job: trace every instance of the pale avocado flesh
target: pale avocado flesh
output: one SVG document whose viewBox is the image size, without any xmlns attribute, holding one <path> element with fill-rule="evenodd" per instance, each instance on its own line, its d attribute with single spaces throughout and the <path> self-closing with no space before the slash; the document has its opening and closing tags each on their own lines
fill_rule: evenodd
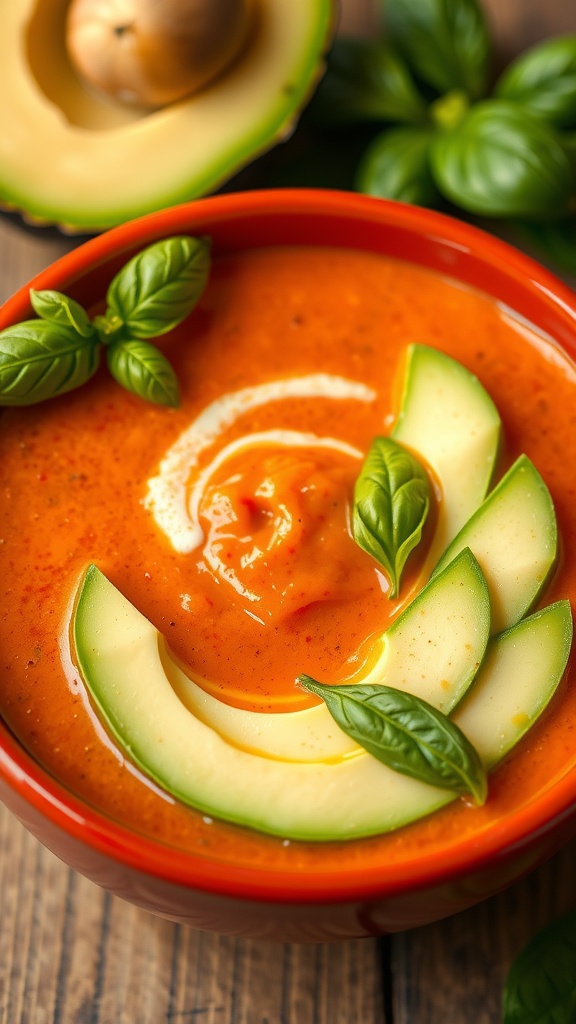
<svg viewBox="0 0 576 1024">
<path fill-rule="evenodd" d="M 447 568 L 447 572 L 434 577 L 384 634 L 376 647 L 376 658 L 346 682 L 393 686 L 426 701 L 446 714 L 452 710 L 470 685 L 484 656 L 490 628 L 490 605 L 487 585 L 476 560 L 469 551 L 463 551 Z M 324 703 L 302 711 L 266 714 L 240 709 L 226 704 L 209 694 L 160 649 L 163 666 L 170 683 L 185 707 L 232 744 L 260 755 L 293 761 L 325 761 L 358 751 L 357 745 L 337 727 Z"/>
<path fill-rule="evenodd" d="M 153 625 L 93 566 L 85 576 L 74 620 L 74 640 L 79 667 L 102 717 L 126 754 L 171 794 L 203 812 L 283 837 L 307 840 L 346 839 L 385 832 L 424 816 L 453 800 L 455 795 L 396 773 L 362 750 L 330 761 L 294 761 L 255 754 L 234 745 L 184 707 L 168 680 L 159 651 L 160 637 Z M 491 767 L 503 757 L 546 706 L 564 672 L 571 640 L 571 614 L 568 601 L 556 603 L 494 640 L 463 705 L 462 717 L 458 707 L 451 718 L 470 736 L 485 763 Z M 496 748 L 494 738 L 494 721 L 500 725 Z"/>
<path fill-rule="evenodd" d="M 494 403 L 476 376 L 451 357 L 431 347 L 415 344 L 408 346 L 399 414 L 392 430 L 392 437 L 417 453 L 431 468 L 441 485 L 443 497 L 434 538 L 427 562 L 431 570 L 449 544 L 482 502 L 490 485 L 501 443 L 501 421 Z"/>
<path fill-rule="evenodd" d="M 266 716 L 227 707 L 204 693 L 173 661 L 156 629 L 92 566 L 83 583 L 73 623 L 76 657 L 86 685 L 105 722 L 124 750 L 142 769 L 178 798 L 212 815 L 285 837 L 316 840 L 346 839 L 384 832 L 416 820 L 454 799 L 454 795 L 393 772 L 340 733 L 323 705 L 304 711 Z M 491 768 L 509 751 L 545 707 L 563 675 L 570 647 L 572 624 L 569 602 L 559 602 L 498 636 L 484 650 L 491 622 L 489 587 L 471 551 L 461 545 L 384 635 L 376 659 L 352 681 L 383 683 L 408 690 L 449 713 L 471 739 L 486 766 Z M 505 482 L 481 505 L 491 476 L 499 444 L 500 423 L 492 403 L 475 378 L 443 354 L 415 345 L 410 351 L 405 399 L 394 436 L 426 457 L 439 477 L 446 502 L 454 494 L 466 460 L 448 436 L 454 411 L 463 409 L 469 393 L 475 410 L 468 430 L 460 433 L 464 453 L 476 452 L 476 472 L 471 477 L 471 493 L 455 515 L 441 519 L 442 537 L 449 537 L 467 507 L 473 540 L 502 532 L 512 514 L 522 516 L 535 495 L 537 527 L 543 531 L 546 558 L 550 559 L 550 538 L 556 535 L 554 508 L 544 485 L 535 487 L 535 469 L 523 458 L 504 481 L 530 481 L 530 494 L 520 490 L 522 501 L 500 501 L 499 493 L 517 495 L 516 488 Z M 519 550 L 513 543 L 498 547 L 499 557 L 510 563 L 500 588 L 518 618 L 543 587 L 549 571 L 538 556 L 518 575 Z M 409 405 L 431 373 L 445 401 L 417 415 Z M 470 591 L 459 610 L 453 598 L 459 587 Z M 468 657 L 458 658 L 458 648 L 469 643 Z M 440 437 L 429 441 L 434 426 Z M 450 666 L 451 641 L 455 657 Z M 414 661 L 412 674 L 405 666 Z"/>
<path fill-rule="evenodd" d="M 492 614 L 492 633 L 496 634 L 513 625 L 532 607 L 544 588 L 557 561 L 558 541 L 555 511 L 550 494 L 542 478 L 530 460 L 522 454 L 516 461 L 465 525 L 440 559 L 435 571 L 440 573 L 463 548 L 469 547 L 477 557 L 489 585 Z"/>
<path fill-rule="evenodd" d="M 2 131 L 0 135 L 0 205 L 23 212 L 29 220 L 60 225 L 69 231 L 97 231 L 161 208 L 207 194 L 288 132 L 322 72 L 323 54 L 329 45 L 335 17 L 333 0 L 260 0 L 258 25 L 243 55 L 209 87 L 186 99 L 142 116 L 124 114 L 83 87 L 69 66 L 62 39 L 66 0 L 13 0 L 0 4 L 0 89 L 2 96 Z"/>
</svg>

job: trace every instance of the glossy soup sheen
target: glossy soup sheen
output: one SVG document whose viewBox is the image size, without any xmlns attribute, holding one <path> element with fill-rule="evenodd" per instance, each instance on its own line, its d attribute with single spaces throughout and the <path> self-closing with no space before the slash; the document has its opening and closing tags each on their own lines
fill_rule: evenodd
<svg viewBox="0 0 576 1024">
<path fill-rule="evenodd" d="M 93 561 L 166 636 L 173 653 L 223 699 L 238 705 L 272 712 L 306 705 L 293 680 L 300 671 L 334 683 L 352 673 L 400 605 L 387 600 L 384 576 L 348 536 L 350 497 L 359 462 L 336 451 L 267 446 L 256 460 L 241 453 L 213 479 L 200 507 L 205 534 L 222 529 L 212 501 L 217 491 L 234 507 L 239 525 L 216 539 L 233 569 L 241 576 L 247 536 L 267 539 L 280 506 L 290 507 L 292 527 L 248 579 L 262 594 L 258 619 L 242 593 L 208 571 L 201 549 L 178 555 L 144 506 L 147 485 L 168 448 L 210 401 L 227 392 L 277 379 L 321 372 L 366 382 L 378 392 L 374 402 L 303 397 L 271 402 L 242 416 L 224 433 L 226 442 L 251 431 L 300 430 L 338 438 L 365 452 L 375 434 L 388 432 L 397 407 L 398 376 L 406 346 L 414 341 L 443 349 L 477 374 L 496 402 L 503 421 L 505 443 L 498 474 L 522 451 L 532 458 L 552 490 L 563 546 L 561 565 L 542 602 L 576 595 L 575 377 L 573 367 L 560 351 L 487 298 L 424 270 L 366 253 L 310 248 L 247 252 L 215 261 L 207 291 L 187 323 L 160 342 L 179 375 L 182 391 L 181 408 L 168 410 L 143 403 L 111 382 L 104 370 L 88 387 L 37 407 L 4 412 L 0 437 L 1 510 L 0 549 L 2 674 L 0 708 L 11 728 L 41 763 L 86 801 L 131 827 L 174 846 L 250 865 L 337 868 L 416 855 L 426 845 L 437 848 L 478 829 L 487 828 L 555 777 L 575 755 L 576 693 L 565 680 L 551 707 L 514 754 L 490 778 L 490 796 L 483 809 L 458 801 L 431 817 L 388 836 L 343 843 L 306 844 L 261 835 L 244 828 L 213 821 L 171 800 L 124 760 L 96 721 L 68 652 L 68 626 L 75 591 L 87 565 Z M 419 560 L 414 558 L 399 599 L 405 603 L 417 580 Z M 277 482 L 276 505 L 263 499 L 270 478 Z"/>
</svg>

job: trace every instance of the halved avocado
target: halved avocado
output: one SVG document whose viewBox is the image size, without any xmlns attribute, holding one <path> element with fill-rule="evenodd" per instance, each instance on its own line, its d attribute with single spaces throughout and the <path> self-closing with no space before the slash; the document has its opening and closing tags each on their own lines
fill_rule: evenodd
<svg viewBox="0 0 576 1024">
<path fill-rule="evenodd" d="M 52 223 L 70 231 L 96 232 L 143 214 L 208 193 L 289 132 L 323 69 L 323 55 L 328 48 L 335 20 L 335 0 L 259 0 L 256 26 L 242 55 L 209 86 L 186 99 L 148 113 L 118 106 L 95 95 L 78 80 L 65 50 L 65 18 L 69 0 L 11 0 L 0 5 L 0 92 L 2 96 L 2 130 L 0 134 L 0 206 L 22 212 L 31 222 Z"/>
</svg>

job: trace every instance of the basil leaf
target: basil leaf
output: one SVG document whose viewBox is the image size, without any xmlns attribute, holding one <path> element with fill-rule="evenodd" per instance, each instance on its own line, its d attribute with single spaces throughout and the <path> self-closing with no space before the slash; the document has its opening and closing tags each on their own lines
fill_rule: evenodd
<svg viewBox="0 0 576 1024">
<path fill-rule="evenodd" d="M 402 53 L 415 74 L 427 84 L 442 93 L 458 88 L 465 89 L 472 98 L 476 99 L 486 94 L 491 52 L 491 42 L 483 12 L 477 0 L 387 0 L 384 7 L 389 39 Z"/>
<path fill-rule="evenodd" d="M 111 283 L 107 293 L 108 315 L 112 314 L 122 320 L 127 336 L 140 339 L 156 337 L 173 329 L 191 312 L 201 295 L 207 282 L 210 262 L 210 244 L 208 240 L 184 236 L 176 236 L 151 245 L 134 257 L 120 270 Z"/>
<path fill-rule="evenodd" d="M 487 790 L 486 773 L 477 753 L 461 730 L 442 713 L 420 698 L 392 687 L 366 684 L 328 686 L 302 674 L 297 680 L 304 689 L 321 697 L 333 718 L 342 730 L 373 756 L 393 770 L 432 785 L 466 795 L 471 794 L 478 805 L 485 802 Z"/>
<path fill-rule="evenodd" d="M 503 996 L 503 1024 L 572 1024 L 576 1019 L 576 913 L 571 913 L 557 920 L 540 931 L 525 947 L 512 965 L 506 980 Z"/>
<path fill-rule="evenodd" d="M 38 291 L 30 289 L 30 299 L 32 307 L 38 316 L 57 324 L 72 328 L 83 337 L 88 338 L 93 337 L 94 329 L 88 315 L 82 306 L 73 299 L 57 291 L 49 290 Z"/>
<path fill-rule="evenodd" d="M 339 124 L 373 120 L 412 122 L 424 122 L 427 117 L 427 108 L 414 83 L 409 70 L 402 59 L 383 40 L 367 41 L 343 38 L 336 41 L 328 57 L 326 73 L 319 86 L 314 101 L 315 110 L 318 118 L 329 124 Z"/>
<path fill-rule="evenodd" d="M 133 258 L 117 273 L 108 289 L 106 315 L 97 315 L 92 323 L 80 303 L 56 291 L 30 289 L 31 304 L 40 318 L 10 327 L 0 332 L 0 404 L 9 405 L 33 404 L 75 388 L 89 379 L 98 367 L 101 343 L 107 346 L 109 367 L 116 380 L 129 390 L 148 400 L 162 405 L 175 406 L 179 401 L 177 380 L 170 364 L 155 347 L 142 341 L 145 337 L 163 334 L 179 324 L 195 305 L 206 284 L 209 270 L 209 240 L 177 236 L 152 245 Z"/>
<path fill-rule="evenodd" d="M 358 190 L 370 195 L 418 205 L 435 207 L 441 203 L 441 197 L 432 177 L 429 162 L 430 145 L 433 135 L 431 130 L 423 128 L 401 127 L 386 131 L 376 136 L 365 152 L 360 162 L 355 183 Z"/>
<path fill-rule="evenodd" d="M 469 212 L 491 217 L 548 218 L 558 217 L 568 212 L 574 191 L 574 180 L 571 161 L 553 128 L 516 104 L 502 100 L 487 100 L 472 107 L 467 115 L 452 131 L 437 135 L 431 146 L 430 158 L 433 176 L 440 191 L 449 199 Z"/>
<path fill-rule="evenodd" d="M 533 114 L 560 127 L 571 127 L 576 125 L 576 34 L 558 38 L 548 39 L 523 53 L 505 69 L 495 86 L 495 95 L 519 103 Z"/>
<path fill-rule="evenodd" d="M 430 484 L 426 473 L 414 456 L 404 448 L 388 437 L 376 437 L 372 444 L 355 485 L 352 530 L 355 541 L 384 566 L 390 577 L 391 584 L 390 597 L 395 597 L 398 592 L 401 574 L 409 554 L 420 540 L 430 504 Z"/>
<path fill-rule="evenodd" d="M 99 345 L 83 337 L 72 328 L 46 320 L 41 319 L 26 321 L 5 329 L 0 334 L 0 406 L 23 406 L 43 401 L 71 390 L 85 383 L 97 369 L 99 361 Z"/>
<path fill-rule="evenodd" d="M 177 378 L 169 362 L 157 348 L 148 342 L 138 339 L 114 341 L 106 350 L 108 367 L 115 380 L 127 390 L 150 402 L 175 408 L 179 403 L 179 392 Z"/>
</svg>

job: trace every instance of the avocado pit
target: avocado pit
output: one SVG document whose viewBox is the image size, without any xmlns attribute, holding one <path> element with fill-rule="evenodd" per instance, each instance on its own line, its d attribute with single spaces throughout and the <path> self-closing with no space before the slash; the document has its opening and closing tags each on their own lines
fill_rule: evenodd
<svg viewBox="0 0 576 1024">
<path fill-rule="evenodd" d="M 71 64 L 82 79 L 117 102 L 150 108 L 166 106 L 200 90 L 220 75 L 239 55 L 245 46 L 254 20 L 254 0 L 115 0 L 71 0 L 66 19 L 66 46 Z"/>
</svg>

